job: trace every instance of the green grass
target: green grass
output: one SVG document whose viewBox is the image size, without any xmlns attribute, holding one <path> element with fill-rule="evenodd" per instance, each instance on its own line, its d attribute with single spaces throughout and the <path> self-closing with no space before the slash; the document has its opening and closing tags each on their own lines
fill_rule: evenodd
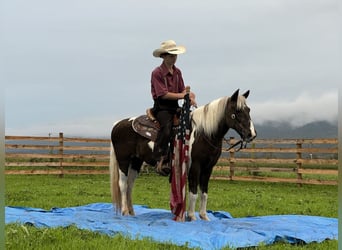
<svg viewBox="0 0 342 250">
<path fill-rule="evenodd" d="M 295 163 L 291 164 L 267 163 L 244 163 L 236 163 L 234 167 L 248 167 L 253 170 L 248 171 L 234 170 L 234 176 L 250 176 L 267 177 L 271 177 L 293 179 L 297 179 L 297 174 L 295 170 L 297 169 L 297 165 Z M 327 174 L 324 175 L 320 174 L 302 174 L 302 178 L 305 180 L 334 181 L 338 181 L 338 175 L 332 174 L 333 175 Z M 337 170 L 339 166 L 335 165 L 331 165 L 309 164 L 302 165 L 302 169 L 311 169 L 315 170 L 319 169 L 326 170 Z M 292 172 L 284 171 L 273 171 L 275 172 L 267 171 L 259 171 L 261 172 L 256 171 L 259 167 L 273 169 L 271 168 L 286 169 L 292 169 Z M 214 169 L 213 176 L 229 176 L 229 171 L 220 169 Z M 223 162 L 218 162 L 217 166 L 227 166 L 227 163 Z"/>
<path fill-rule="evenodd" d="M 304 185 L 300 188 L 295 184 L 240 182 L 218 181 L 211 180 L 209 187 L 208 210 L 215 210 L 228 211 L 235 217 L 281 214 L 300 214 L 330 217 L 337 217 L 337 186 Z M 55 176 L 22 176 L 6 175 L 6 190 L 5 201 L 7 206 L 20 206 L 50 209 L 56 207 L 78 206 L 96 202 L 110 202 L 109 175 L 67 175 L 62 178 Z M 181 247 L 170 244 L 159 244 L 148 239 L 140 240 L 131 240 L 118 235 L 113 237 L 78 229 L 74 227 L 50 229 L 43 228 L 39 229 L 29 226 L 11 224 L 6 226 L 6 249 L 105 249 L 167 249 L 186 249 L 186 246 Z M 151 173 L 138 176 L 133 194 L 134 203 L 146 205 L 153 208 L 160 208 L 169 209 L 169 194 L 170 190 L 168 179 Z M 268 250 L 279 249 L 337 249 L 337 241 L 327 241 L 319 244 L 315 243 L 302 246 L 278 243 L 271 246 L 262 246 L 255 248 Z"/>
<path fill-rule="evenodd" d="M 6 240 L 6 249 L 32 249 L 36 250 L 59 249 L 63 250 L 76 249 L 88 250 L 101 249 L 105 250 L 112 249 L 124 250 L 131 249 L 187 249 L 187 246 L 181 247 L 169 244 L 161 244 L 148 239 L 138 240 L 130 240 L 120 235 L 112 237 L 102 234 L 96 233 L 86 230 L 80 230 L 73 226 L 66 228 L 42 229 L 21 225 L 9 224 L 6 228 L 7 238 L 11 240 Z"/>
</svg>

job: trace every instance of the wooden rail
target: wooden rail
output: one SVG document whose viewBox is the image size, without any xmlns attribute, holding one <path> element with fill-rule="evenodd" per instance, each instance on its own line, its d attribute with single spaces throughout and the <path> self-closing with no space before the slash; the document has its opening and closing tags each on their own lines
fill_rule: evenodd
<svg viewBox="0 0 342 250">
<path fill-rule="evenodd" d="M 5 174 L 56 174 L 62 176 L 65 174 L 108 174 L 108 170 L 110 143 L 110 139 L 80 138 L 71 138 L 65 137 L 61 132 L 58 137 L 41 137 L 19 136 L 5 136 L 6 159 L 5 164 Z"/>
<path fill-rule="evenodd" d="M 220 160 L 215 169 L 221 172 L 229 172 L 228 179 L 233 180 L 266 181 L 269 182 L 283 182 L 303 184 L 316 184 L 337 185 L 338 167 L 338 143 L 337 139 L 283 139 L 272 140 L 256 139 L 249 147 L 238 152 L 230 149 L 228 157 L 221 156 Z M 213 175 L 213 179 L 225 179 L 228 177 L 221 174 Z M 232 137 L 227 144 L 232 145 L 236 142 Z"/>
<path fill-rule="evenodd" d="M 213 172 L 212 179 L 240 180 L 274 182 L 283 182 L 303 184 L 318 184 L 337 185 L 338 166 L 338 139 L 285 139 L 269 140 L 259 139 L 254 141 L 247 148 L 237 152 L 233 149 L 228 151 L 229 146 L 235 144 L 235 139 L 231 137 L 229 141 L 225 141 L 221 157 Z M 110 139 L 80 138 L 67 138 L 61 133 L 56 137 L 7 136 L 5 140 L 6 159 L 5 164 L 5 174 L 53 174 L 61 176 L 65 174 L 108 174 Z"/>
</svg>

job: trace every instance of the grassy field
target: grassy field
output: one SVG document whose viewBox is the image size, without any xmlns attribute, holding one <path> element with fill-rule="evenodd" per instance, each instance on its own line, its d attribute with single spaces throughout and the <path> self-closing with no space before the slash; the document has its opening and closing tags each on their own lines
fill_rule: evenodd
<svg viewBox="0 0 342 250">
<path fill-rule="evenodd" d="M 326 186 L 304 185 L 300 187 L 294 184 L 267 183 L 211 181 L 209 185 L 209 192 L 208 209 L 228 211 L 235 217 L 281 214 L 300 214 L 333 217 L 337 217 L 338 210 L 337 186 Z M 105 175 L 74 175 L 61 178 L 54 176 L 20 176 L 7 175 L 6 180 L 6 190 L 5 201 L 7 206 L 21 206 L 48 209 L 55 207 L 63 207 L 83 205 L 96 202 L 110 202 L 109 176 Z M 39 229 L 24 225 L 11 224 L 6 226 L 6 249 L 142 249 L 187 249 L 187 246 L 181 247 L 170 244 L 161 244 L 147 240 L 130 240 L 119 235 L 112 237 L 78 229 L 74 227 L 50 229 Z M 147 205 L 152 208 L 162 208 L 169 209 L 169 189 L 168 178 L 158 176 L 154 173 L 148 174 L 143 173 L 137 180 L 133 195 L 134 203 Z M 263 250 L 288 249 L 337 249 L 337 241 L 326 241 L 320 244 L 297 245 L 283 244 L 279 243 L 271 246 L 262 246 L 255 248 Z"/>
</svg>

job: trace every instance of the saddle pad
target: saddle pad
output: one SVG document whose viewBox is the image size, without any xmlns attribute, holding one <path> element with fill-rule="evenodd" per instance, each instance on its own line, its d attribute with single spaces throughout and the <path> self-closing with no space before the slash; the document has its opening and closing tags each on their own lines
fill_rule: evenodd
<svg viewBox="0 0 342 250">
<path fill-rule="evenodd" d="M 141 115 L 133 120 L 132 125 L 133 130 L 140 135 L 144 137 L 153 141 L 157 140 L 156 139 L 159 128 L 159 124 L 157 122 L 153 121 L 146 115 Z"/>
</svg>

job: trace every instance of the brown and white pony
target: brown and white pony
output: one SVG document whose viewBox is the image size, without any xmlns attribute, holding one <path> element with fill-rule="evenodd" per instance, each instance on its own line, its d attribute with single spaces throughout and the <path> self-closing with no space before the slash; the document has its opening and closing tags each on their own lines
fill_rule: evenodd
<svg viewBox="0 0 342 250">
<path fill-rule="evenodd" d="M 242 141 L 247 143 L 253 140 L 256 136 L 256 132 L 250 117 L 250 109 L 246 103 L 249 91 L 239 96 L 239 89 L 230 97 L 222 97 L 196 109 L 191 114 L 191 131 L 189 147 L 190 162 L 188 172 L 189 198 L 189 206 L 187 211 L 187 215 L 190 220 L 196 220 L 195 213 L 195 206 L 198 194 L 197 189 L 199 185 L 200 191 L 200 218 L 204 220 L 209 220 L 206 210 L 208 195 L 208 184 L 213 168 L 221 155 L 223 138 L 229 129 L 234 129 L 240 136 Z M 122 215 L 134 215 L 132 196 L 132 191 L 135 180 L 141 168 L 143 162 L 153 165 L 157 164 L 152 157 L 152 152 L 154 143 L 148 139 L 138 134 L 133 130 L 132 125 L 133 119 L 125 119 L 114 124 L 111 135 L 110 174 L 112 201 L 116 208 L 116 212 L 121 211 Z"/>
</svg>

